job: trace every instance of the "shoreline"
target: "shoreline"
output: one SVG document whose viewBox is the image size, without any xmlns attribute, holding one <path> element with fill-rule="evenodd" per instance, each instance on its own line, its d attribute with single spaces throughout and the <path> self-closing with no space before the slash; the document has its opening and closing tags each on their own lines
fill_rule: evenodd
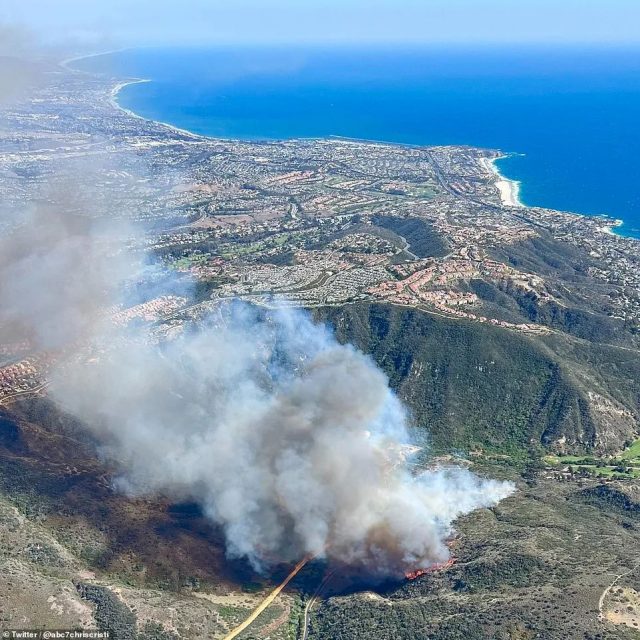
<svg viewBox="0 0 640 640">
<path fill-rule="evenodd" d="M 147 118 L 121 105 L 118 101 L 118 96 L 125 87 L 131 85 L 154 82 L 152 78 L 131 78 L 125 80 L 115 81 L 109 92 L 109 102 L 113 108 L 122 112 L 133 118 L 161 125 L 173 131 L 189 138 L 205 139 L 208 137 L 176 126 L 169 123 L 153 119 Z M 70 66 L 73 62 L 112 54 L 127 51 L 132 47 L 121 47 L 123 48 L 109 50 L 95 53 L 80 55 L 64 59 L 58 63 L 62 68 L 73 73 L 78 73 L 92 75 L 96 75 L 94 72 L 82 70 Z"/>
<path fill-rule="evenodd" d="M 131 85 L 149 83 L 153 81 L 152 79 L 130 79 L 132 80 L 121 81 L 115 84 L 112 88 L 110 92 L 109 102 L 114 108 L 119 110 L 131 117 L 145 121 L 161 125 L 179 134 L 192 138 L 202 139 L 206 139 L 209 137 L 192 132 L 178 127 L 169 123 L 153 119 L 147 118 L 121 105 L 118 101 L 118 96 L 124 88 Z"/>
<path fill-rule="evenodd" d="M 525 207 L 520 198 L 520 181 L 510 179 L 502 174 L 496 164 L 497 160 L 508 157 L 507 153 L 492 159 L 488 158 L 484 158 L 482 163 L 488 171 L 494 174 L 497 179 L 495 185 L 498 190 L 502 204 L 509 207 Z"/>
<path fill-rule="evenodd" d="M 616 219 L 608 223 L 603 225 L 599 227 L 599 231 L 603 233 L 617 237 L 639 239 L 634 236 L 626 236 L 621 233 L 617 233 L 614 229 L 624 226 L 624 221 L 621 219 Z"/>
<path fill-rule="evenodd" d="M 118 82 L 110 90 L 110 102 L 113 107 L 134 118 L 160 125 L 176 133 L 194 140 L 220 140 L 240 142 L 255 142 L 255 140 L 245 140 L 240 138 L 213 136 L 193 132 L 179 127 L 170 123 L 143 116 L 121 105 L 118 101 L 118 96 L 125 87 L 130 85 L 153 82 L 152 78 L 135 78 Z M 498 191 L 502 205 L 507 207 L 524 208 L 528 206 L 521 201 L 520 197 L 521 181 L 508 178 L 502 174 L 496 164 L 498 160 L 508 157 L 512 154 L 503 153 L 493 158 L 482 158 L 481 163 L 490 172 L 494 174 L 497 179 L 494 183 Z M 330 135 L 321 137 L 288 138 L 276 139 L 266 138 L 257 140 L 276 143 L 299 139 L 308 140 L 342 140 L 346 142 L 359 142 L 367 144 L 373 144 L 419 148 L 428 148 L 430 145 L 423 145 L 371 139 L 366 139 L 337 135 Z M 614 219 L 602 214 L 610 220 L 597 229 L 602 232 L 617 238 L 640 240 L 639 236 L 624 234 L 616 230 L 624 226 L 624 219 Z M 71 72 L 86 73 L 90 72 L 71 68 L 69 64 L 82 59 L 91 58 L 127 50 L 128 46 L 120 49 L 78 56 L 64 60 L 58 64 Z M 571 211 L 572 215 L 591 217 L 598 217 Z"/>
</svg>

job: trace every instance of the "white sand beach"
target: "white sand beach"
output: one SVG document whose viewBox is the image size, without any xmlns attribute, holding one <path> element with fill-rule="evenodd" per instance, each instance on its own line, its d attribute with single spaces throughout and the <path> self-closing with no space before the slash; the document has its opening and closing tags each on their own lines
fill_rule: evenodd
<svg viewBox="0 0 640 640">
<path fill-rule="evenodd" d="M 609 223 L 598 228 L 600 232 L 615 236 L 617 236 L 620 234 L 615 233 L 614 228 L 622 226 L 624 220 L 617 219 Z"/>
<path fill-rule="evenodd" d="M 508 179 L 504 177 L 494 163 L 498 158 L 492 160 L 485 157 L 482 162 L 486 169 L 494 174 L 498 179 L 495 183 L 500 195 L 501 200 L 503 205 L 513 207 L 520 207 L 524 206 L 519 199 L 520 182 Z"/>
<path fill-rule="evenodd" d="M 516 181 L 503 178 L 495 183 L 500 193 L 500 196 L 503 204 L 507 206 L 519 207 L 523 206 L 519 199 L 519 195 L 520 183 Z"/>
</svg>

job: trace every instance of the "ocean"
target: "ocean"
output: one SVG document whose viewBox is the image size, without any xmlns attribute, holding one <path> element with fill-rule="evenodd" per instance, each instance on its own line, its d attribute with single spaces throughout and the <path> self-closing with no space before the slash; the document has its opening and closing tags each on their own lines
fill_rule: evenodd
<svg viewBox="0 0 640 640">
<path fill-rule="evenodd" d="M 424 145 L 468 145 L 499 149 L 510 155 L 497 163 L 504 176 L 520 182 L 520 198 L 524 204 L 588 214 L 604 214 L 624 220 L 618 233 L 640 237 L 640 48 L 538 47 L 330 48 L 281 48 L 133 49 L 74 61 L 75 68 L 152 80 L 125 87 L 117 97 L 120 105 L 140 115 L 208 136 L 254 140 L 336 136 Z"/>
</svg>

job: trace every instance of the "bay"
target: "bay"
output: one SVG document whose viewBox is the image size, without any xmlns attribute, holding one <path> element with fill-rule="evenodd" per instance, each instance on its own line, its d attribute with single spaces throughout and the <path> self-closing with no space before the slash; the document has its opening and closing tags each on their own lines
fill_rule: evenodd
<svg viewBox="0 0 640 640">
<path fill-rule="evenodd" d="M 524 204 L 588 214 L 605 214 L 625 221 L 618 233 L 640 237 L 640 48 L 587 47 L 438 47 L 330 48 L 157 48 L 133 49 L 74 61 L 75 68 L 152 80 L 126 86 L 117 97 L 120 105 L 142 116 L 208 136 L 252 140 L 338 136 L 422 145 L 468 145 L 501 149 L 509 156 L 497 162 L 502 174 L 521 183 L 520 197 Z"/>
</svg>

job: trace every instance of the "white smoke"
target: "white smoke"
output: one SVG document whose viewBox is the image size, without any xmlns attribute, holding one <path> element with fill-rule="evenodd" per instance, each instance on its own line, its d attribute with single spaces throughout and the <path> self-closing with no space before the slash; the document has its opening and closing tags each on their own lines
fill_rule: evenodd
<svg viewBox="0 0 640 640">
<path fill-rule="evenodd" d="M 406 411 L 373 361 L 349 345 L 339 345 L 327 328 L 313 323 L 308 313 L 292 310 L 267 311 L 239 302 L 226 304 L 205 322 L 188 328 L 177 338 L 158 341 L 141 328 L 120 330 L 106 322 L 106 310 L 116 302 L 121 284 L 130 276 L 134 261 L 115 248 L 113 231 L 97 223 L 46 211 L 0 241 L 0 316 L 3 338 L 27 337 L 36 347 L 57 351 L 60 364 L 52 369 L 50 394 L 64 409 L 81 419 L 98 443 L 101 453 L 121 469 L 116 486 L 131 494 L 163 494 L 172 498 L 198 500 L 207 515 L 225 531 L 229 556 L 248 558 L 257 569 L 314 554 L 374 574 L 395 576 L 448 559 L 446 543 L 457 516 L 494 504 L 514 491 L 511 484 L 482 479 L 465 470 L 449 468 L 412 473 L 406 457 L 411 442 Z"/>
<path fill-rule="evenodd" d="M 127 237 L 128 227 L 110 222 L 106 230 L 100 221 L 69 214 L 60 206 L 40 204 L 25 212 L 18 227 L 3 231 L 0 237 L 0 344 L 28 340 L 36 348 L 45 350 L 59 348 L 83 336 L 94 336 L 108 306 L 116 301 L 120 285 L 133 271 L 135 263 L 117 244 L 119 239 Z"/>
<path fill-rule="evenodd" d="M 388 380 L 368 357 L 336 342 L 326 328 L 314 324 L 306 313 L 295 311 L 262 312 L 238 302 L 225 309 L 217 321 L 159 347 L 144 340 L 128 341 L 125 347 L 108 351 L 97 363 L 65 368 L 54 382 L 53 393 L 63 407 L 82 419 L 102 444 L 104 454 L 118 463 L 123 473 L 117 484 L 129 493 L 156 493 L 199 500 L 208 516 L 224 528 L 230 555 L 248 557 L 257 568 L 311 554 L 386 575 L 398 575 L 408 569 L 425 568 L 449 557 L 445 541 L 457 516 L 498 502 L 512 491 L 512 485 L 481 479 L 464 470 L 425 471 L 417 475 L 410 474 L 403 445 L 410 442 L 404 408 L 388 386 Z"/>
<path fill-rule="evenodd" d="M 408 422 L 405 410 L 372 360 L 349 345 L 339 345 L 327 328 L 314 324 L 306 312 L 287 310 L 265 311 L 236 301 L 200 326 L 188 328 L 179 338 L 158 343 L 143 331 L 118 334 L 105 321 L 109 309 L 119 302 L 121 286 L 133 271 L 133 262 L 117 244 L 126 233 L 78 213 L 85 204 L 72 201 L 81 190 L 63 185 L 55 208 L 36 208 L 17 231 L 0 234 L 0 343 L 27 341 L 36 349 L 53 351 L 61 362 L 52 375 L 51 395 L 62 407 L 82 419 L 99 444 L 100 451 L 120 468 L 119 489 L 131 493 L 164 494 L 176 499 L 197 499 L 209 517 L 224 529 L 230 556 L 246 557 L 258 568 L 313 555 L 382 575 L 401 575 L 404 571 L 425 568 L 449 557 L 445 542 L 457 516 L 494 504 L 514 491 L 511 484 L 482 479 L 462 469 L 427 470 L 414 475 L 407 461 Z M 93 184 L 88 176 L 78 176 L 77 183 Z"/>
</svg>

